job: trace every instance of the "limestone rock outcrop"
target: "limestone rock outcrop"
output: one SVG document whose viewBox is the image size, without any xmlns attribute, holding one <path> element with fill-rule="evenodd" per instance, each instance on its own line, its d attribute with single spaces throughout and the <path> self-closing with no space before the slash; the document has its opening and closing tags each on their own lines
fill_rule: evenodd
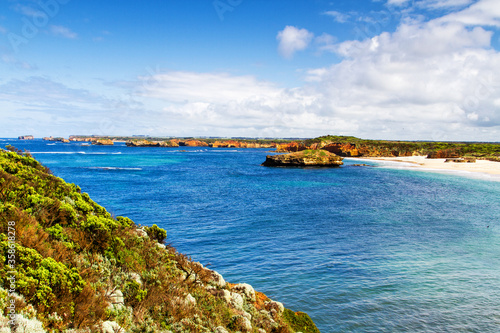
<svg viewBox="0 0 500 333">
<path fill-rule="evenodd" d="M 268 155 L 265 162 L 261 165 L 271 167 L 337 167 L 343 164 L 343 158 L 324 150 L 305 150 L 303 151 L 281 155 Z"/>
<path fill-rule="evenodd" d="M 95 145 L 114 145 L 114 142 L 112 140 L 108 139 L 101 139 L 93 141 L 92 140 L 92 144 Z"/>
</svg>

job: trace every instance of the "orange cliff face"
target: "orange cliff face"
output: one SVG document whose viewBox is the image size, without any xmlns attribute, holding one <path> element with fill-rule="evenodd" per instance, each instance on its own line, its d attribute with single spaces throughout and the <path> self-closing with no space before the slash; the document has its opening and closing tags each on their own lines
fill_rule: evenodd
<svg viewBox="0 0 500 333">
<path fill-rule="evenodd" d="M 346 144 L 337 143 L 333 143 L 325 146 L 320 149 L 322 149 L 343 157 L 357 157 L 361 156 L 361 154 L 354 144 L 344 143 Z"/>
<path fill-rule="evenodd" d="M 223 141 L 216 141 L 212 143 L 209 144 L 210 147 L 217 148 L 272 148 L 276 147 L 276 143 L 264 143 L 248 142 L 232 140 L 227 140 Z"/>
<path fill-rule="evenodd" d="M 208 144 L 204 142 L 197 140 L 189 140 L 187 141 L 179 141 L 178 144 L 180 146 L 199 147 L 208 147 Z"/>
<path fill-rule="evenodd" d="M 138 140 L 130 140 L 126 142 L 126 146 L 139 147 L 177 147 L 181 146 L 192 147 L 202 147 L 225 148 L 275 148 L 277 144 L 273 142 L 265 143 L 251 142 L 231 140 L 219 140 L 212 143 L 208 143 L 204 141 L 200 140 L 188 140 L 182 141 L 178 139 L 174 139 L 167 141 L 160 141 Z"/>
<path fill-rule="evenodd" d="M 308 149 L 309 147 L 305 146 L 303 143 L 291 142 L 292 143 L 284 144 L 277 144 L 276 147 L 276 151 L 279 152 L 296 152 Z M 315 149 L 316 148 L 309 148 L 311 149 Z"/>
<path fill-rule="evenodd" d="M 178 147 L 179 145 L 178 141 L 173 140 L 169 141 L 159 141 L 139 140 L 132 140 L 126 142 L 126 145 L 132 147 Z"/>
<path fill-rule="evenodd" d="M 287 144 L 283 144 L 277 145 L 277 152 L 296 152 L 308 149 L 313 150 L 324 150 L 342 157 L 359 157 L 363 156 L 376 157 L 388 157 L 407 156 L 411 156 L 415 153 L 411 151 L 398 151 L 383 147 L 379 147 L 364 145 L 358 145 L 350 143 L 344 143 L 323 141 L 311 144 L 309 147 L 300 142 L 294 142 Z"/>
</svg>

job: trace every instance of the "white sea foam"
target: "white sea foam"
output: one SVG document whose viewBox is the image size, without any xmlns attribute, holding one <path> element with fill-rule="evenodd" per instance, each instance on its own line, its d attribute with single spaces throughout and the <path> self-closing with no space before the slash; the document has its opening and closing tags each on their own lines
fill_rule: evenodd
<svg viewBox="0 0 500 333">
<path fill-rule="evenodd" d="M 135 171 L 142 170 L 142 168 L 132 167 L 88 167 L 88 169 L 92 169 L 107 170 L 130 170 Z"/>
<path fill-rule="evenodd" d="M 29 152 L 32 154 L 85 154 L 87 153 L 82 151 L 80 152 Z"/>
<path fill-rule="evenodd" d="M 30 152 L 33 154 L 77 154 L 96 155 L 112 155 L 121 154 L 121 152 L 107 153 L 109 152 L 90 152 L 80 151 L 64 152 L 66 151 L 57 152 L 51 151 L 53 152 Z"/>
</svg>

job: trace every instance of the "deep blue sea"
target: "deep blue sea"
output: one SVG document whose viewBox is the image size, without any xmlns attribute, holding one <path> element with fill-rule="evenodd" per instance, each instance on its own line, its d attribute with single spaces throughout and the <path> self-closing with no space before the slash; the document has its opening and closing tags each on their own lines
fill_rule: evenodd
<svg viewBox="0 0 500 333">
<path fill-rule="evenodd" d="M 10 144 L 29 151 L 59 177 L 77 184 L 95 200 L 113 214 L 128 216 L 141 225 L 157 224 L 168 231 L 168 242 L 184 253 L 220 272 L 230 283 L 246 282 L 293 310 L 308 312 L 322 332 L 500 332 L 500 180 L 392 168 L 378 162 L 367 162 L 377 167 L 351 166 L 359 161 L 346 159 L 343 167 L 335 169 L 293 168 L 268 168 L 260 166 L 269 152 L 263 149 L 135 148 L 118 143 L 114 146 L 84 146 L 80 143 L 52 143 L 40 140 L 28 141 L 1 139 L 0 147 Z"/>
</svg>

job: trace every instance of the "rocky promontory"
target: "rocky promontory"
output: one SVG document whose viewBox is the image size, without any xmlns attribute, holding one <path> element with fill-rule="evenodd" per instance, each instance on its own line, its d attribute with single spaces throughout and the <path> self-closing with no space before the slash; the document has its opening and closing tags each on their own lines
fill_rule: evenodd
<svg viewBox="0 0 500 333">
<path fill-rule="evenodd" d="M 302 151 L 281 155 L 268 155 L 265 162 L 261 165 L 271 167 L 337 167 L 343 164 L 343 158 L 327 151 L 321 150 L 304 150 Z"/>
<path fill-rule="evenodd" d="M 112 215 L 93 200 L 77 186 L 63 181 L 29 155 L 10 146 L 11 153 L 0 149 L 0 182 L 4 196 L 0 203 L 0 332 L 35 333 L 115 333 L 119 332 L 178 333 L 227 333 L 231 332 L 252 333 L 320 333 L 308 314 L 289 310 L 281 303 L 273 300 L 246 283 L 229 283 L 218 273 L 165 244 L 167 232 L 156 225 L 142 227 L 126 217 Z"/>
<path fill-rule="evenodd" d="M 350 136 L 336 136 L 329 135 L 316 138 L 277 144 L 276 148 L 277 152 L 296 152 L 310 149 L 315 150 L 325 150 L 336 154 L 343 157 L 399 157 L 426 156 L 431 159 L 442 158 L 474 158 L 495 161 L 500 161 L 500 143 L 474 142 L 448 142 L 426 141 L 406 141 L 374 140 L 362 139 Z"/>
<path fill-rule="evenodd" d="M 108 139 L 101 139 L 93 141 L 92 140 L 92 144 L 95 145 L 114 145 L 114 142 L 112 140 Z"/>
</svg>

